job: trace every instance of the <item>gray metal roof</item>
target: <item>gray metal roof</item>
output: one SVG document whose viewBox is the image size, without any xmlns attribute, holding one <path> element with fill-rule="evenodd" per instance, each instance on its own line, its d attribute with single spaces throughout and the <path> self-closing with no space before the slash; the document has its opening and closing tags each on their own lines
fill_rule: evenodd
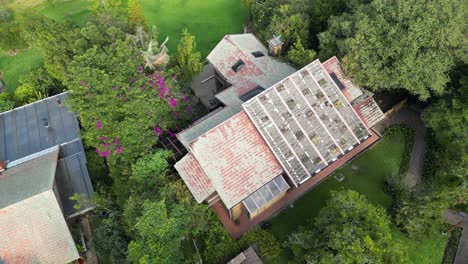
<svg viewBox="0 0 468 264">
<path fill-rule="evenodd" d="M 51 189 L 53 185 L 55 173 L 57 165 L 57 159 L 59 150 L 57 146 L 24 158 L 21 163 L 12 166 L 9 164 L 7 169 L 0 176 L 0 209 Z"/>
<path fill-rule="evenodd" d="M 80 212 L 94 208 L 92 204 L 88 204 L 78 210 L 74 209 L 73 206 L 75 202 L 70 200 L 69 198 L 76 193 L 85 195 L 89 199 L 91 198 L 94 192 L 92 186 L 86 164 L 87 163 L 81 139 L 76 139 L 76 140 L 66 143 L 60 146 L 60 151 L 56 174 L 55 178 L 60 196 L 61 203 L 65 217 L 70 217 Z"/>
<path fill-rule="evenodd" d="M 0 159 L 5 160 L 13 161 L 45 149 L 79 138 L 79 128 L 76 115 L 68 110 L 63 104 L 69 92 L 66 92 L 8 111 L 0 113 Z"/>
</svg>

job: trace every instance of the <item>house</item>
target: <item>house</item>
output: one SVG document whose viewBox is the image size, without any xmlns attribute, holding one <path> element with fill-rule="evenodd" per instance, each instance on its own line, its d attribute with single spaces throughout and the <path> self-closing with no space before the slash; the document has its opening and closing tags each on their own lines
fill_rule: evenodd
<svg viewBox="0 0 468 264">
<path fill-rule="evenodd" d="M 73 208 L 74 202 L 68 199 L 76 193 L 80 194 L 89 199 L 93 194 L 93 189 L 90 181 L 82 142 L 79 136 L 79 128 L 77 119 L 75 114 L 71 112 L 62 104 L 69 93 L 63 93 L 0 114 L 0 238 L 0 260 L 6 263 L 68 263 L 79 258 L 77 250 L 66 221 L 93 209 L 93 204 L 86 204 L 79 209 Z"/>
<path fill-rule="evenodd" d="M 357 154 L 353 149 L 367 145 L 370 137 L 376 139 L 370 128 L 385 117 L 373 99 L 371 93 L 363 91 L 344 76 L 336 56 L 322 64 L 318 59 L 298 71 L 268 55 L 277 53 L 278 45 L 270 43 L 270 52 L 251 34 L 226 36 L 208 56 L 209 67 L 213 68 L 214 74 L 211 78 L 224 89 L 213 96 L 220 101 L 221 106 L 177 135 L 189 153 L 176 163 L 175 167 L 198 203 L 205 202 L 211 205 L 221 204 L 228 213 L 231 220 L 236 220 L 246 215 L 251 221 L 280 201 L 285 201 L 288 192 L 292 192 L 313 179 L 325 177 L 322 171 L 327 171 L 346 160 Z M 193 89 L 202 90 L 201 85 Z"/>
<path fill-rule="evenodd" d="M 227 263 L 228 264 L 263 264 L 263 263 L 260 258 L 255 251 L 251 246 L 244 251 L 239 254 L 234 258 Z"/>
</svg>

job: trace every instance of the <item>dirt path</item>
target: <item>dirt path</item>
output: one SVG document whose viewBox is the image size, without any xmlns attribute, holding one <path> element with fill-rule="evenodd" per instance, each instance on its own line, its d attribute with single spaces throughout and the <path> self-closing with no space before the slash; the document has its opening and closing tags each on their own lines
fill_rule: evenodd
<svg viewBox="0 0 468 264">
<path fill-rule="evenodd" d="M 415 130 L 415 134 L 414 143 L 411 155 L 406 181 L 409 188 L 413 187 L 421 182 L 427 145 L 426 140 L 427 130 L 421 118 L 421 110 L 410 106 L 405 106 L 397 112 L 392 115 L 385 120 L 381 124 L 377 125 L 375 129 L 381 133 L 388 127 L 395 124 L 403 124 Z"/>
</svg>

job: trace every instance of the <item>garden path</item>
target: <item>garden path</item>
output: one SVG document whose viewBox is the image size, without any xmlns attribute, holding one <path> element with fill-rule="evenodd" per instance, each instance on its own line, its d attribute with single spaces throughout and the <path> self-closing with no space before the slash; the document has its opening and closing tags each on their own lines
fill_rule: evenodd
<svg viewBox="0 0 468 264">
<path fill-rule="evenodd" d="M 413 187 L 421 182 L 423 172 L 425 156 L 427 148 L 426 135 L 427 137 L 427 130 L 421 118 L 421 110 L 414 106 L 405 105 L 404 107 L 385 119 L 382 123 L 377 125 L 375 129 L 381 133 L 386 128 L 392 125 L 399 124 L 405 125 L 415 130 L 414 142 L 408 169 L 406 181 L 409 188 Z"/>
</svg>

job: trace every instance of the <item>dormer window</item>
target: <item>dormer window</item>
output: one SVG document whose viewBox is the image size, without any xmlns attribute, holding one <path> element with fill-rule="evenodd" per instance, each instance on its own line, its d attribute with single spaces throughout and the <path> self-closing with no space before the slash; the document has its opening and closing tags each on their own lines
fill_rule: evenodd
<svg viewBox="0 0 468 264">
<path fill-rule="evenodd" d="M 234 72 L 238 72 L 245 64 L 240 58 L 232 67 L 232 70 L 234 70 Z"/>
<path fill-rule="evenodd" d="M 256 58 L 262 57 L 265 56 L 261 51 L 254 51 L 256 52 L 252 52 L 252 55 Z"/>
</svg>

